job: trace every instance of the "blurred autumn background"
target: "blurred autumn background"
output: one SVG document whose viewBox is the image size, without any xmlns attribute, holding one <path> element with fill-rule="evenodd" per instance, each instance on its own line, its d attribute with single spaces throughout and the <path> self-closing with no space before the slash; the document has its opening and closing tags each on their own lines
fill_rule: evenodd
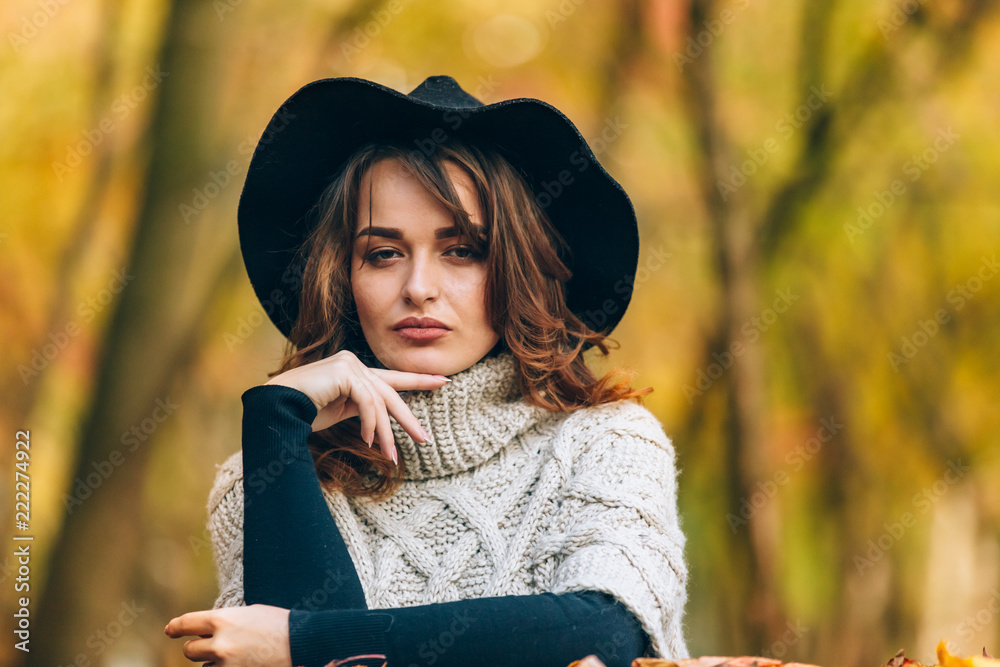
<svg viewBox="0 0 1000 667">
<path fill-rule="evenodd" d="M 262 313 L 243 270 L 236 234 L 236 205 L 253 147 L 277 106 L 304 83 L 322 77 L 361 76 L 408 93 L 428 75 L 449 74 L 484 102 L 538 96 L 566 112 L 635 202 L 643 247 L 632 307 L 613 335 L 622 346 L 593 367 L 632 366 L 679 453 L 682 511 L 691 576 L 686 625 L 692 655 L 752 654 L 836 666 L 877 667 L 900 648 L 931 665 L 936 641 L 948 638 L 955 653 L 1000 652 L 1000 399 L 999 328 L 1000 20 L 995 2 L 984 0 L 787 0 L 675 1 L 491 0 L 319 2 L 13 0 L 2 5 L 0 191 L 0 330 L 4 343 L 0 424 L 7 444 L 0 464 L 5 546 L 0 562 L 5 628 L 17 610 L 15 534 L 30 534 L 30 655 L 15 649 L 16 636 L 5 630 L 0 663 L 7 665 L 186 665 L 179 640 L 167 640 L 161 629 L 174 615 L 211 607 L 218 589 L 205 520 L 215 466 L 240 447 L 241 393 L 277 367 L 283 339 Z M 30 530 L 15 529 L 15 433 L 30 429 Z"/>
</svg>

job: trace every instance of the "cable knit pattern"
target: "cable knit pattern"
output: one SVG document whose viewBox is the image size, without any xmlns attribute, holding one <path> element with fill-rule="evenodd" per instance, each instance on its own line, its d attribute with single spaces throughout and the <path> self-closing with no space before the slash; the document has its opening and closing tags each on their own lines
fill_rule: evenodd
<svg viewBox="0 0 1000 667">
<path fill-rule="evenodd" d="M 562 413 L 553 413 L 526 403 L 517 389 L 516 358 L 504 351 L 450 377 L 453 381 L 434 391 L 402 392 L 401 396 L 431 436 L 431 443 L 415 443 L 392 418 L 394 438 L 406 465 L 405 482 L 389 499 L 375 503 L 324 490 L 324 495 L 355 564 L 369 608 L 393 608 L 482 597 L 595 590 L 614 595 L 638 617 L 651 641 L 646 656 L 688 658 L 682 625 L 687 576 L 683 550 L 685 541 L 678 518 L 675 453 L 657 418 L 644 407 L 628 400 Z M 209 524 L 221 589 L 214 608 L 243 605 L 243 490 L 240 451 L 220 466 L 208 502 Z"/>
</svg>

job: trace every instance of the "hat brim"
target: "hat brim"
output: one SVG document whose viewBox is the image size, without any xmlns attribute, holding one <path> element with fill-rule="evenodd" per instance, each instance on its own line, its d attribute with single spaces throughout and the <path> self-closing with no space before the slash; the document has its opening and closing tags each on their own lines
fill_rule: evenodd
<svg viewBox="0 0 1000 667">
<path fill-rule="evenodd" d="M 573 275 L 567 285 L 567 306 L 594 330 L 609 334 L 624 314 L 632 294 L 639 249 L 638 229 L 633 206 L 623 188 L 605 171 L 574 124 L 557 109 L 539 99 L 519 98 L 463 109 L 446 108 L 418 100 L 368 80 L 344 77 L 318 80 L 304 86 L 284 102 L 271 119 L 252 156 L 237 212 L 241 250 L 250 282 L 275 326 L 287 337 L 297 317 L 299 280 L 288 267 L 309 231 L 307 214 L 350 155 L 362 145 L 375 139 L 410 139 L 416 149 L 430 147 L 450 136 L 478 143 L 489 143 L 519 169 L 553 223 L 571 249 L 572 256 L 563 258 Z"/>
</svg>

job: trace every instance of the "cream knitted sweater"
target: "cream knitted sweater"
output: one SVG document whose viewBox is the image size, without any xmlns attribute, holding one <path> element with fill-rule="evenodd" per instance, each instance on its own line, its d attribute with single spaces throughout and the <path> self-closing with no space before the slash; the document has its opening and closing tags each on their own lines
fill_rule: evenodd
<svg viewBox="0 0 1000 667">
<path fill-rule="evenodd" d="M 438 390 L 403 392 L 401 396 L 433 440 L 416 444 L 391 417 L 395 440 L 406 466 L 405 482 L 390 498 L 374 504 L 323 489 L 325 498 L 356 567 L 369 608 L 394 608 L 483 597 L 594 590 L 612 594 L 634 613 L 651 639 L 651 657 L 688 658 L 682 627 L 687 577 L 683 534 L 679 523 L 674 449 L 656 417 L 644 407 L 628 400 L 558 414 L 527 404 L 518 391 L 514 355 L 506 352 L 476 362 Z M 214 608 L 243 605 L 243 495 L 241 451 L 237 451 L 219 466 L 207 509 L 220 590 Z"/>
</svg>

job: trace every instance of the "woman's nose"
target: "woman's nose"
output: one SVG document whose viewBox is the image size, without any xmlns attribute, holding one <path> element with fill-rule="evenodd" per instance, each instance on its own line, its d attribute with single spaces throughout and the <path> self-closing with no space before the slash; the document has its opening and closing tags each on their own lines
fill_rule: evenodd
<svg viewBox="0 0 1000 667">
<path fill-rule="evenodd" d="M 403 285 L 402 294 L 406 299 L 418 304 L 437 297 L 439 288 L 439 277 L 436 265 L 432 259 L 418 253 L 412 261 L 409 272 Z"/>
</svg>

